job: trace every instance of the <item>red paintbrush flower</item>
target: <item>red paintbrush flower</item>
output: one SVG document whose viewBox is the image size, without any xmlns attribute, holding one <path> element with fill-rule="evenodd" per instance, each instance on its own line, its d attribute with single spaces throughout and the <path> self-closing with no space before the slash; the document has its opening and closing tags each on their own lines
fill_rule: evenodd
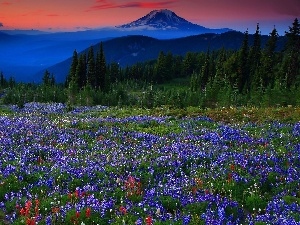
<svg viewBox="0 0 300 225">
<path fill-rule="evenodd" d="M 145 221 L 147 225 L 152 225 L 153 223 L 152 217 L 150 215 L 146 217 Z"/>
<path fill-rule="evenodd" d="M 127 213 L 127 209 L 123 206 L 120 206 L 119 211 L 123 214 L 125 215 Z"/>
<path fill-rule="evenodd" d="M 91 215 L 91 209 L 88 207 L 86 210 L 86 216 L 88 219 Z"/>
</svg>

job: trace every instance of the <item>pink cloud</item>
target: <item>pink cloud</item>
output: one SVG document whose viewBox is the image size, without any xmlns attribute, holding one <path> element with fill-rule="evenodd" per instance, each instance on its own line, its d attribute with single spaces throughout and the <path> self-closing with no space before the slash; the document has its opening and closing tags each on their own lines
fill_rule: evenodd
<svg viewBox="0 0 300 225">
<path fill-rule="evenodd" d="M 56 14 L 49 14 L 46 16 L 51 17 L 56 17 L 60 15 Z"/>
<path fill-rule="evenodd" d="M 160 2 L 129 2 L 124 4 L 110 3 L 108 1 L 104 0 L 97 0 L 95 5 L 91 6 L 87 11 L 101 10 L 105 9 L 116 8 L 162 8 L 172 4 L 176 2 L 175 0 L 172 0 Z"/>
<path fill-rule="evenodd" d="M 8 6 L 13 4 L 10 2 L 2 2 L 1 5 L 3 5 Z"/>
</svg>

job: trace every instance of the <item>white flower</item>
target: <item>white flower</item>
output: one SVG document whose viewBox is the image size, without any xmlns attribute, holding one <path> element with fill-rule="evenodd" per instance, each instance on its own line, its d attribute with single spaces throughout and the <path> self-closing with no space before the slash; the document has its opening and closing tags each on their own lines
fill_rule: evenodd
<svg viewBox="0 0 300 225">
<path fill-rule="evenodd" d="M 161 212 L 160 208 L 157 208 L 156 213 L 158 215 L 160 215 Z"/>
</svg>

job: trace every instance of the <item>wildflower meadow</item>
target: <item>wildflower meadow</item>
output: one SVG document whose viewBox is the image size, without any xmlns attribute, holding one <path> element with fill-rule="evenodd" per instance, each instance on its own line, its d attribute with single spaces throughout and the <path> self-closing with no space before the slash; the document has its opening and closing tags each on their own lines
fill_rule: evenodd
<svg viewBox="0 0 300 225">
<path fill-rule="evenodd" d="M 26 103 L 23 108 L 12 106 L 0 113 L 0 224 L 29 225 L 94 225 L 99 224 L 158 225 L 181 224 L 185 225 L 212 224 L 300 224 L 300 122 L 285 115 L 292 110 L 300 117 L 299 109 L 290 108 L 277 113 L 285 120 L 280 120 L 269 112 L 270 117 L 263 120 L 250 109 L 241 113 L 239 118 L 234 114 L 238 109 L 224 109 L 222 113 L 205 114 L 186 112 L 173 113 L 167 109 L 156 111 L 133 109 L 128 110 L 99 106 L 69 109 L 63 104 Z"/>
</svg>

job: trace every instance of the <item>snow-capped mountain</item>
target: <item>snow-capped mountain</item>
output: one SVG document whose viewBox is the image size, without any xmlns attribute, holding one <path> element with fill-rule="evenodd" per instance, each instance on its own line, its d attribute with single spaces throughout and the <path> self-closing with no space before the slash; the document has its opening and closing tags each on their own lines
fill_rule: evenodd
<svg viewBox="0 0 300 225">
<path fill-rule="evenodd" d="M 175 30 L 184 31 L 197 31 L 200 33 L 222 33 L 230 30 L 226 28 L 222 29 L 211 29 L 195 24 L 194 24 L 175 14 L 174 12 L 167 9 L 162 9 L 164 10 L 154 10 L 149 13 L 145 16 L 137 20 L 130 23 L 119 26 L 116 27 L 119 28 L 135 30 L 172 30 L 177 31 Z"/>
</svg>

